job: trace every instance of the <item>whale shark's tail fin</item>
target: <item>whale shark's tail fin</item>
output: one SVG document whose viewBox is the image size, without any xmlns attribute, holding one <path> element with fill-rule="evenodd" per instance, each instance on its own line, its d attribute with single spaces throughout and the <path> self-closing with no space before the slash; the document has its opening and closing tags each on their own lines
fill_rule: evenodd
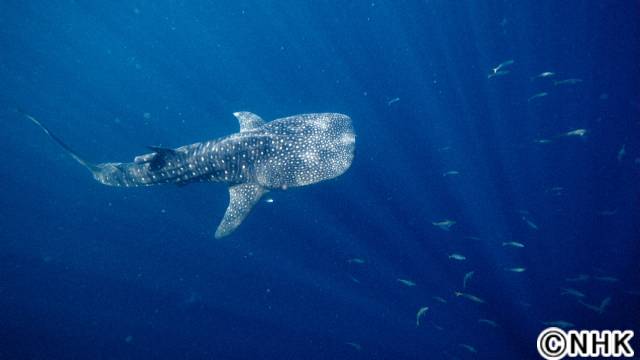
<svg viewBox="0 0 640 360">
<path fill-rule="evenodd" d="M 88 169 L 95 174 L 99 169 L 96 165 L 89 162 L 80 157 L 77 153 L 54 134 L 45 126 L 38 120 L 29 114 L 19 108 L 15 110 L 21 114 L 34 123 L 41 129 L 54 141 L 59 145 L 73 158 L 79 163 Z"/>
</svg>

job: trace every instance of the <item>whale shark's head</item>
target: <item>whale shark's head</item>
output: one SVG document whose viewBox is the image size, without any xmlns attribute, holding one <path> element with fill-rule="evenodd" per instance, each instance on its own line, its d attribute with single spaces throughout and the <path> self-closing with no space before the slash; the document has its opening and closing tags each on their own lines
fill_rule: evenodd
<svg viewBox="0 0 640 360">
<path fill-rule="evenodd" d="M 258 183 L 269 188 L 284 188 L 308 185 L 336 177 L 344 173 L 350 166 L 354 158 L 355 138 L 351 119 L 346 115 L 335 113 L 317 113 L 315 114 L 304 114 L 275 120 L 264 125 L 264 131 L 273 137 L 273 145 L 275 149 L 271 161 L 256 167 L 256 178 Z"/>
</svg>

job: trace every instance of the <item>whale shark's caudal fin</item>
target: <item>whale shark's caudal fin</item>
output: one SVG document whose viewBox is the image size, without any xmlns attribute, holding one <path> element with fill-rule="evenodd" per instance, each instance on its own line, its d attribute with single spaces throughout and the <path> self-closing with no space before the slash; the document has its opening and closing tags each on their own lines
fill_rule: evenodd
<svg viewBox="0 0 640 360">
<path fill-rule="evenodd" d="M 44 131 L 49 137 L 66 151 L 72 158 L 95 174 L 99 169 L 97 166 L 87 161 L 82 158 L 72 149 L 59 138 L 55 135 L 37 119 L 25 112 L 20 109 L 16 109 L 17 113 L 18 112 L 34 123 Z"/>
<path fill-rule="evenodd" d="M 240 184 L 229 187 L 229 204 L 224 216 L 216 231 L 215 236 L 218 239 L 228 235 L 232 232 L 239 226 L 255 204 L 266 191 L 263 187 L 257 184 L 246 183 L 244 184 Z"/>
</svg>

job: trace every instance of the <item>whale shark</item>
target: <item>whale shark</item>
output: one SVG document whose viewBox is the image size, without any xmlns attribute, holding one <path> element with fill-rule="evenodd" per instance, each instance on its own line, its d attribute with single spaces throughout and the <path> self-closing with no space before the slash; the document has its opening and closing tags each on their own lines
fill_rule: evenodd
<svg viewBox="0 0 640 360">
<path fill-rule="evenodd" d="M 84 159 L 33 116 L 21 111 L 25 117 L 33 122 L 74 159 L 90 171 L 95 180 L 105 185 L 120 187 L 136 187 L 163 184 L 185 185 L 196 182 L 219 182 L 228 185 L 229 203 L 225 213 L 215 233 L 215 238 L 221 238 L 230 234 L 241 224 L 253 207 L 265 193 L 271 190 L 304 186 L 340 176 L 349 169 L 354 158 L 355 144 L 355 133 L 349 116 L 337 113 L 315 113 L 295 115 L 266 122 L 256 114 L 244 111 L 233 114 L 239 122 L 239 132 L 218 139 L 186 145 L 176 148 L 150 146 L 150 153 L 137 156 L 130 163 L 111 162 L 95 164 Z"/>
</svg>

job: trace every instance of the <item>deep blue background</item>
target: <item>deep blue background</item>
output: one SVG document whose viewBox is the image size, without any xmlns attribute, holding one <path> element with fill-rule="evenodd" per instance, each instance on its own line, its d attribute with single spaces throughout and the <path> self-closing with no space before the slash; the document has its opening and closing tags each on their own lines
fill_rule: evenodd
<svg viewBox="0 0 640 360">
<path fill-rule="evenodd" d="M 0 2 L 0 359 L 268 358 L 283 359 L 375 358 L 379 359 L 471 357 L 458 343 L 474 345 L 477 358 L 536 358 L 535 339 L 547 320 L 567 320 L 582 328 L 629 328 L 640 332 L 640 203 L 640 23 L 639 1 L 145 1 L 7 1 Z M 309 187 L 271 193 L 274 203 L 260 202 L 234 235 L 218 241 L 212 235 L 227 205 L 227 190 L 219 183 L 128 189 L 103 187 L 13 108 L 21 107 L 40 119 L 86 158 L 96 162 L 129 161 L 149 145 L 177 146 L 237 132 L 233 111 L 252 110 L 268 120 L 303 112 L 341 112 L 351 116 L 357 133 L 356 156 L 351 169 L 339 178 Z M 601 316 L 559 292 L 568 285 L 584 292 L 592 305 L 611 295 L 612 304 Z M 466 291 L 486 299 L 485 305 L 454 297 L 466 272 L 476 271 Z M 567 283 L 563 279 L 581 274 L 616 276 L 620 282 Z M 552 79 L 530 80 L 541 71 L 557 72 L 556 79 L 581 78 L 583 83 L 554 87 Z M 491 68 L 508 59 L 516 60 L 508 76 L 486 79 Z M 458 222 L 448 233 L 430 223 L 447 218 Z M 581 127 L 589 130 L 585 138 L 562 137 L 562 133 Z M 414 326 L 417 309 L 429 305 L 421 327 Z M 495 330 L 477 322 L 478 317 L 492 319 L 501 325 Z M 503 240 L 525 242 L 525 249 L 501 247 Z M 468 256 L 458 263 L 446 257 L 454 251 Z M 539 227 L 535 231 L 522 220 L 522 210 Z M 415 280 L 415 288 L 403 287 L 396 278 Z M 504 267 L 527 267 L 524 273 L 504 272 Z M 543 90 L 550 95 L 527 102 L 527 98 Z M 364 258 L 365 264 L 348 264 L 352 257 Z M 535 144 L 540 137 L 553 140 L 549 145 Z M 619 162 L 616 155 L 624 143 L 626 153 Z M 441 176 L 452 169 L 461 172 L 458 176 Z M 432 296 L 445 297 L 447 304 L 436 302 Z M 359 352 L 346 342 L 362 345 Z M 560 196 L 549 189 L 563 187 Z"/>
</svg>

